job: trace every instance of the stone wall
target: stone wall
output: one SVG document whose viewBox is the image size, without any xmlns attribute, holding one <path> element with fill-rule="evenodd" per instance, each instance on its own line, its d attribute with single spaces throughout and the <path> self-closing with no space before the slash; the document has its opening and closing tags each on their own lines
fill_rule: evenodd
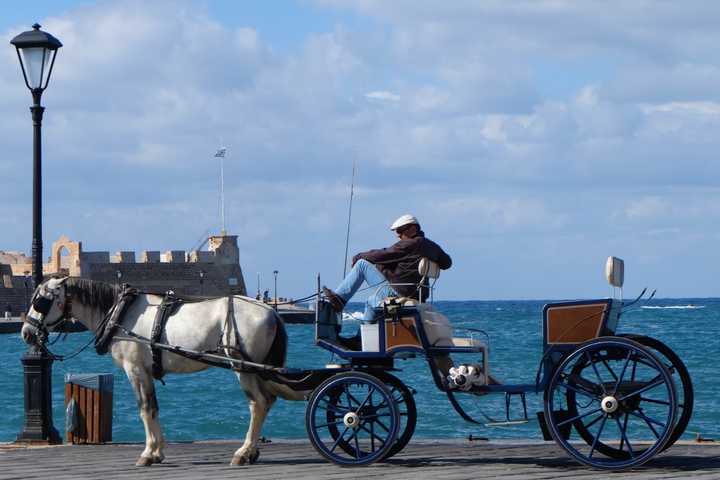
<svg viewBox="0 0 720 480">
<path fill-rule="evenodd" d="M 82 242 L 74 242 L 64 235 L 50 247 L 51 257 L 43 266 L 44 275 L 61 274 L 114 284 L 123 283 L 160 292 L 172 290 L 179 294 L 219 296 L 231 294 L 246 295 L 246 289 L 240 265 L 236 236 L 214 236 L 209 239 L 210 251 L 198 251 L 186 252 L 181 250 L 157 251 L 143 251 L 137 257 L 133 251 L 121 251 L 111 255 L 107 251 L 91 252 L 82 251 Z M 24 271 L 31 271 L 30 259 L 21 254 L 13 254 L 13 264 L 0 264 L 0 317 L 9 303 L 15 315 L 27 310 L 27 298 L 32 292 L 31 281 L 26 292 Z"/>
</svg>

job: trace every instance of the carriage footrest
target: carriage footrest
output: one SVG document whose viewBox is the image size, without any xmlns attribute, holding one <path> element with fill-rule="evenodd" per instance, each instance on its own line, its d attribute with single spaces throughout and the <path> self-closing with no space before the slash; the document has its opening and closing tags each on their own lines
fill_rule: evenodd
<svg viewBox="0 0 720 480">
<path fill-rule="evenodd" d="M 518 423 L 527 423 L 528 421 L 527 407 L 525 393 L 523 392 L 506 392 L 505 396 L 506 416 L 506 422 L 492 422 L 496 424 L 495 426 L 500 426 L 497 424 L 505 424 L 510 425 Z M 518 395 L 521 401 L 523 412 L 523 416 L 519 419 L 510 419 L 510 408 L 511 400 L 514 395 Z"/>
<path fill-rule="evenodd" d="M 530 421 L 527 419 L 519 419 L 515 420 L 511 420 L 500 422 L 492 422 L 483 424 L 487 427 L 501 427 L 518 425 L 527 423 Z"/>
</svg>

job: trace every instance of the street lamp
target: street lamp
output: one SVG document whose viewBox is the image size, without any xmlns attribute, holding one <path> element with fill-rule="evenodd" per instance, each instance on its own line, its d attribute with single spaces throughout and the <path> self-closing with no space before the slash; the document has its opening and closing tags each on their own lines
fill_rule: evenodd
<svg viewBox="0 0 720 480">
<path fill-rule="evenodd" d="M 26 86 L 32 92 L 33 104 L 30 108 L 33 125 L 33 228 L 32 251 L 32 274 L 34 287 L 41 285 L 43 278 L 42 251 L 41 199 L 41 127 L 44 110 L 40 103 L 42 94 L 48 85 L 58 50 L 63 44 L 53 36 L 40 30 L 40 25 L 35 23 L 32 30 L 21 33 L 11 40 L 11 44 L 15 46 Z M 37 345 L 31 345 L 21 360 L 24 371 L 25 418 L 23 429 L 16 439 L 21 442 L 60 443 L 61 439 L 53 425 L 52 416 L 51 373 L 53 360 Z"/>
<path fill-rule="evenodd" d="M 278 270 L 274 270 L 273 272 L 274 276 L 274 290 L 275 302 L 274 306 L 275 310 L 277 310 L 278 298 L 277 286 L 277 282 Z"/>
<path fill-rule="evenodd" d="M 116 273 L 117 280 L 117 284 L 120 285 L 122 277 L 122 272 L 119 270 L 117 270 Z"/>
<path fill-rule="evenodd" d="M 202 297 L 203 293 L 203 285 L 205 273 L 205 271 L 201 269 L 199 272 L 200 282 L 200 294 Z"/>
<path fill-rule="evenodd" d="M 28 289 L 30 278 L 30 271 L 25 270 L 24 273 L 25 300 L 24 303 L 24 307 L 25 315 L 29 309 L 29 294 Z"/>
</svg>

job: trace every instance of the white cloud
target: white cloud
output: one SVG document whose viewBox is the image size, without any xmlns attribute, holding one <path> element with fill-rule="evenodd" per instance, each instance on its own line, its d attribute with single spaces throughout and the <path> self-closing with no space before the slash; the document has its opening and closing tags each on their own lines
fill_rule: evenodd
<svg viewBox="0 0 720 480">
<path fill-rule="evenodd" d="M 387 91 L 373 91 L 365 94 L 365 97 L 370 100 L 388 101 L 393 102 L 398 102 L 401 98 L 400 96 L 391 92 Z"/>
</svg>

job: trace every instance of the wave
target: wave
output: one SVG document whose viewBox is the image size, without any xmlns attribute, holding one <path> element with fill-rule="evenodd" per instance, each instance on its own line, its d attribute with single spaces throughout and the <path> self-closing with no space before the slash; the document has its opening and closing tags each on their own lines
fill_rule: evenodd
<svg viewBox="0 0 720 480">
<path fill-rule="evenodd" d="M 363 319 L 364 313 L 359 311 L 354 311 L 356 312 L 347 313 L 349 312 L 343 312 L 342 316 L 342 320 L 343 322 L 350 321 L 359 321 Z"/>
<path fill-rule="evenodd" d="M 689 304 L 691 305 L 681 305 L 659 306 L 643 306 L 640 308 L 647 309 L 701 309 L 706 307 L 703 305 L 693 305 Z"/>
</svg>

